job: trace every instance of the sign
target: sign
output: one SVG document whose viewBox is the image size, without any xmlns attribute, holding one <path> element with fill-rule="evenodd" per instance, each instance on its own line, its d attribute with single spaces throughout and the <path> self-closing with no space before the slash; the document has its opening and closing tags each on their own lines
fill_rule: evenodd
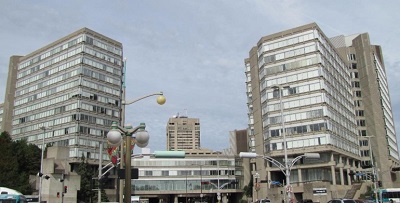
<svg viewBox="0 0 400 203">
<path fill-rule="evenodd" d="M 292 191 L 292 187 L 293 186 L 289 185 L 287 186 L 286 187 L 286 192 L 291 193 Z"/>
<path fill-rule="evenodd" d="M 139 172 L 138 174 L 138 168 L 132 168 L 131 171 L 131 179 L 138 179 L 139 175 L 138 177 Z M 118 177 L 121 179 L 125 179 L 125 169 L 118 169 Z"/>
<path fill-rule="evenodd" d="M 313 195 L 327 195 L 327 189 L 325 188 L 313 188 Z"/>
</svg>

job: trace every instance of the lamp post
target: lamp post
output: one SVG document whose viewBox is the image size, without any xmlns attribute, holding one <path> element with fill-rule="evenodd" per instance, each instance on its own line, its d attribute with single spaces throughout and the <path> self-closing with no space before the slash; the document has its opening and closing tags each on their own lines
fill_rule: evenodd
<svg viewBox="0 0 400 203">
<path fill-rule="evenodd" d="M 378 180 L 376 176 L 377 175 L 374 161 L 373 156 L 371 142 L 371 137 L 374 137 L 372 136 L 364 136 L 368 138 L 369 152 L 371 164 L 372 170 L 372 176 L 375 178 L 372 178 L 376 181 L 374 183 L 373 181 L 375 200 L 376 203 L 380 202 L 378 200 L 377 185 L 376 185 Z"/>
<path fill-rule="evenodd" d="M 146 127 L 144 123 L 142 123 L 138 126 L 132 129 L 132 126 L 128 125 L 124 127 L 118 126 L 117 122 L 112 122 L 112 128 L 107 135 L 107 139 L 110 145 L 114 146 L 118 146 L 122 141 L 122 136 L 120 130 L 125 135 L 126 139 L 125 148 L 126 152 L 125 157 L 125 201 L 123 202 L 129 203 L 131 194 L 131 156 L 131 142 L 133 137 L 134 143 L 140 147 L 146 147 L 149 140 L 149 136 L 145 128 Z M 136 133 L 136 137 L 131 136 Z"/>
<path fill-rule="evenodd" d="M 43 126 L 39 128 L 42 130 L 43 130 L 42 144 L 41 151 L 41 158 L 40 167 L 39 178 L 40 176 L 39 185 L 39 198 L 38 196 L 39 203 L 41 203 L 42 190 L 42 186 L 43 170 L 43 161 L 44 155 L 45 141 L 44 143 L 45 139 L 45 133 L 47 129 L 51 129 L 51 128 Z"/>
<path fill-rule="evenodd" d="M 287 146 L 286 139 L 285 126 L 283 110 L 284 108 L 282 100 L 282 94 L 283 89 L 287 89 L 291 87 L 289 86 L 284 86 L 278 85 L 280 86 L 275 86 L 271 87 L 275 90 L 278 90 L 279 94 L 280 109 L 282 130 L 279 132 L 282 132 L 283 141 L 284 145 L 284 159 L 285 167 L 286 181 L 286 190 L 287 190 L 291 187 L 290 184 L 290 176 L 289 167 L 286 166 L 289 164 L 288 162 Z M 290 200 L 291 196 L 290 192 L 288 192 L 287 195 L 288 200 L 286 201 Z"/>
<path fill-rule="evenodd" d="M 202 189 L 203 182 L 202 179 L 202 165 L 201 164 L 197 165 L 198 164 L 191 164 L 193 165 L 201 167 L 200 168 L 200 203 L 202 203 L 202 196 L 203 198 Z"/>
<path fill-rule="evenodd" d="M 125 159 L 125 164 L 122 164 L 122 158 L 121 161 L 121 167 L 125 166 L 125 202 L 128 203 L 130 202 L 130 198 L 131 190 L 131 176 L 130 172 L 131 164 L 131 153 L 132 141 L 131 139 L 133 134 L 135 134 L 138 130 L 138 133 L 134 139 L 134 144 L 138 145 L 139 147 L 143 147 L 147 146 L 149 138 L 146 130 L 145 132 L 145 124 L 143 123 L 133 129 L 131 126 L 124 127 L 118 126 L 118 124 L 114 122 L 112 125 L 112 128 L 107 135 L 107 139 L 109 143 L 113 146 L 117 146 L 121 144 L 121 155 L 123 150 L 122 144 L 122 138 L 121 134 L 118 130 L 122 131 L 126 138 L 125 143 L 125 148 L 126 152 Z M 123 106 L 121 116 L 123 123 L 125 120 L 125 106 L 129 105 L 149 97 L 153 96 L 157 96 L 157 104 L 162 105 L 167 101 L 162 92 L 157 92 L 140 97 L 131 101 L 126 101 L 124 100 L 121 102 Z M 122 194 L 122 189 L 119 190 Z M 130 187 L 128 187 L 127 180 Z M 120 184 L 120 188 L 123 186 Z M 120 201 L 121 202 L 122 197 Z"/>
<path fill-rule="evenodd" d="M 219 162 L 219 153 L 221 152 L 217 152 L 217 173 L 218 193 L 217 197 L 218 203 L 220 203 L 221 198 L 220 187 L 220 178 L 219 173 L 220 175 Z"/>
<path fill-rule="evenodd" d="M 203 203 L 202 200 L 203 196 L 202 191 L 202 165 L 200 165 L 200 182 L 201 180 L 200 185 L 200 191 L 201 189 L 200 193 L 200 197 L 201 203 Z"/>
<path fill-rule="evenodd" d="M 290 183 L 290 179 L 287 177 L 290 177 L 290 172 L 294 164 L 299 160 L 304 157 L 305 158 L 319 159 L 321 154 L 317 153 L 306 153 L 295 158 L 294 158 L 290 164 L 283 164 L 269 156 L 257 155 L 256 153 L 248 152 L 240 152 L 239 155 L 240 158 L 256 158 L 260 157 L 270 162 L 278 167 L 282 172 L 285 176 L 287 181 L 286 186 L 287 195 L 286 198 L 285 196 L 286 201 L 290 200 L 290 195 L 291 188 Z"/>
<path fill-rule="evenodd" d="M 255 185 L 256 195 L 256 199 L 258 202 L 258 192 L 260 188 L 259 189 L 258 180 L 260 177 L 260 175 L 257 171 L 254 176 L 255 180 Z"/>
<path fill-rule="evenodd" d="M 220 160 L 219 159 L 219 153 L 220 155 L 221 151 L 215 151 L 214 153 L 218 154 L 217 155 L 217 197 L 218 203 L 220 203 L 221 198 L 220 187 L 220 174 L 219 176 L 220 172 L 219 165 Z"/>
</svg>

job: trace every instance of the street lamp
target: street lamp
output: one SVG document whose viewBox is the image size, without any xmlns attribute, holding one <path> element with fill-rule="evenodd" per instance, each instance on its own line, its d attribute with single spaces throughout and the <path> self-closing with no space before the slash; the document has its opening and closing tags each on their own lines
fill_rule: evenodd
<svg viewBox="0 0 400 203">
<path fill-rule="evenodd" d="M 203 203 L 202 198 L 203 198 L 202 187 L 203 189 L 202 182 L 203 184 L 202 177 L 202 165 L 200 165 L 200 181 L 201 179 L 200 186 L 200 191 L 201 189 L 200 193 L 200 197 L 201 203 Z"/>
<path fill-rule="evenodd" d="M 121 132 L 126 136 L 125 144 L 125 148 L 126 152 L 125 159 L 125 202 L 128 203 L 130 202 L 131 190 L 131 157 L 132 137 L 134 142 L 133 144 L 138 146 L 142 148 L 148 146 L 149 136 L 145 128 L 145 124 L 143 123 L 133 129 L 132 126 L 127 126 L 123 127 L 119 126 L 117 122 L 113 122 L 112 129 L 108 132 L 107 137 L 108 142 L 112 146 L 119 146 L 122 142 L 122 137 Z M 125 106 L 139 101 L 146 98 L 153 96 L 157 96 L 157 104 L 162 105 L 167 101 L 162 92 L 158 92 L 152 94 L 146 95 L 131 101 L 127 101 L 123 100 L 121 103 Z M 125 117 L 124 113 L 125 109 L 123 109 L 121 117 L 123 118 L 122 121 L 124 122 Z M 134 137 L 131 136 L 136 133 L 136 136 Z"/>
<path fill-rule="evenodd" d="M 286 177 L 286 188 L 289 188 L 290 186 L 290 173 L 288 167 L 287 168 L 288 162 L 287 146 L 286 139 L 285 126 L 283 110 L 284 108 L 282 100 L 282 97 L 283 89 L 287 89 L 291 87 L 290 86 L 286 86 L 278 85 L 280 86 L 275 86 L 271 87 L 275 90 L 278 90 L 279 94 L 280 108 L 281 120 L 282 130 L 279 132 L 282 132 L 283 141 L 284 145 L 284 154 L 285 170 L 286 168 L 285 174 L 287 174 Z M 290 192 L 288 192 L 288 200 L 290 200 Z"/>
<path fill-rule="evenodd" d="M 131 179 L 131 154 L 132 138 L 134 139 L 134 143 L 140 147 L 146 147 L 148 143 L 149 139 L 149 135 L 145 129 L 145 123 L 140 123 L 140 125 L 132 129 L 132 126 L 128 125 L 124 127 L 118 126 L 117 122 L 112 122 L 112 129 L 108 132 L 107 137 L 108 142 L 112 146 L 118 146 L 122 141 L 122 135 L 120 131 L 124 134 L 126 138 L 125 147 L 126 152 L 125 157 L 125 201 L 126 203 L 130 202 L 131 190 L 131 183 L 130 185 Z M 133 136 L 136 132 L 136 136 L 134 138 Z"/>
<path fill-rule="evenodd" d="M 220 203 L 221 199 L 220 186 L 220 174 L 219 176 L 220 172 L 219 165 L 220 160 L 219 159 L 219 154 L 222 152 L 218 151 L 213 152 L 217 154 L 217 197 L 218 203 Z"/>
<path fill-rule="evenodd" d="M 260 188 L 258 181 L 260 177 L 260 175 L 257 171 L 254 176 L 255 180 L 255 185 L 256 195 L 256 199 L 258 202 L 258 192 Z"/>
<path fill-rule="evenodd" d="M 287 200 L 290 200 L 290 193 L 291 189 L 290 182 L 290 172 L 295 163 L 299 160 L 304 157 L 305 158 L 319 159 L 321 154 L 317 153 L 306 153 L 302 155 L 298 156 L 291 161 L 290 166 L 288 162 L 285 162 L 285 164 L 283 164 L 276 160 L 271 157 L 262 155 L 257 155 L 256 153 L 248 152 L 240 152 L 239 155 L 240 158 L 256 158 L 260 157 L 270 162 L 278 167 L 286 177 L 286 184 Z"/>
<path fill-rule="evenodd" d="M 377 184 L 376 186 L 378 180 L 376 176 L 377 176 L 376 169 L 373 157 L 371 141 L 371 137 L 375 137 L 373 136 L 364 136 L 368 138 L 369 151 L 370 159 L 372 170 L 372 176 L 374 177 L 375 181 L 376 182 L 373 182 L 374 189 L 375 201 L 376 203 L 380 202 L 378 200 L 377 187 L 378 189 Z"/>
<path fill-rule="evenodd" d="M 42 144 L 41 151 L 41 158 L 40 167 L 39 178 L 40 176 L 39 185 L 39 197 L 38 199 L 40 203 L 41 201 L 42 189 L 42 185 L 43 169 L 43 161 L 44 155 L 45 141 L 44 143 L 45 139 L 45 133 L 47 129 L 51 129 L 51 128 L 43 126 L 39 128 L 42 130 L 43 130 Z M 47 177 L 46 179 L 48 179 Z"/>
<path fill-rule="evenodd" d="M 201 199 L 200 203 L 202 203 L 202 196 L 203 198 L 202 187 L 203 183 L 202 178 L 202 165 L 200 164 L 201 165 L 193 164 L 192 163 L 192 167 L 193 165 L 198 166 L 200 167 L 200 201 Z"/>
</svg>

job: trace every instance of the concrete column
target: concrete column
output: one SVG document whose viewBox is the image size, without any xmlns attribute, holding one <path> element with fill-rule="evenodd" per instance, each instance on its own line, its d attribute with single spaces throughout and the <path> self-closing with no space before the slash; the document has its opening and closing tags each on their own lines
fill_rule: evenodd
<svg viewBox="0 0 400 203">
<path fill-rule="evenodd" d="M 341 182 L 340 185 L 344 185 L 344 180 L 343 167 L 340 167 L 339 172 L 340 170 L 340 178 Z"/>
<path fill-rule="evenodd" d="M 174 203 L 178 203 L 178 196 L 176 194 L 174 197 Z"/>
<path fill-rule="evenodd" d="M 335 166 L 331 166 L 332 181 L 333 185 L 336 185 L 336 179 Z"/>
<path fill-rule="evenodd" d="M 348 185 L 352 185 L 351 179 L 350 175 L 347 175 L 348 183 Z M 350 169 L 347 169 L 347 174 L 351 173 L 350 172 Z"/>
<path fill-rule="evenodd" d="M 298 176 L 299 180 L 297 181 L 301 184 L 299 185 L 303 185 L 302 173 L 302 169 L 298 169 L 297 172 L 298 170 Z"/>
</svg>

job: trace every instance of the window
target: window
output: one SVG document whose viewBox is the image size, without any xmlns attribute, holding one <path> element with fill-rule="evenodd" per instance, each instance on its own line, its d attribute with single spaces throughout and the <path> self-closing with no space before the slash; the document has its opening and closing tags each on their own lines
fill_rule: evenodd
<svg viewBox="0 0 400 203">
<path fill-rule="evenodd" d="M 362 110 L 356 110 L 356 116 L 364 116 L 364 111 Z"/>
<path fill-rule="evenodd" d="M 364 157 L 369 157 L 369 150 L 361 150 L 360 153 L 361 151 L 361 156 Z"/>
<path fill-rule="evenodd" d="M 357 120 L 357 126 L 365 126 L 365 120 Z"/>
<path fill-rule="evenodd" d="M 349 54 L 348 56 L 349 60 L 355 61 L 356 59 L 356 55 L 354 54 Z"/>
<path fill-rule="evenodd" d="M 368 146 L 368 141 L 366 140 L 360 140 L 359 144 L 361 145 L 359 146 Z"/>
<path fill-rule="evenodd" d="M 355 96 L 357 97 L 361 97 L 361 91 L 355 91 Z"/>
<path fill-rule="evenodd" d="M 353 81 L 352 83 L 352 87 L 360 88 L 360 82 L 358 81 Z"/>
</svg>

